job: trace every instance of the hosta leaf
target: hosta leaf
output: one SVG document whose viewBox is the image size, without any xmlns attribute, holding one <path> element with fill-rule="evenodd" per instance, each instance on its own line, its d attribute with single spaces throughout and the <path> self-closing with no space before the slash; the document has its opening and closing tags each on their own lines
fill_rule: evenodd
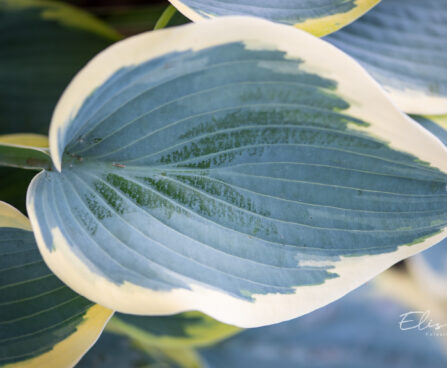
<svg viewBox="0 0 447 368">
<path fill-rule="evenodd" d="M 50 131 L 50 150 L 56 170 L 39 174 L 29 188 L 27 205 L 39 247 L 49 267 L 73 289 L 96 302 L 125 313 L 146 314 L 171 314 L 189 310 L 200 310 L 221 321 L 244 327 L 272 323 L 296 317 L 337 299 L 401 259 L 414 254 L 444 239 L 447 219 L 447 150 L 439 141 L 394 107 L 382 90 L 356 62 L 332 46 L 304 32 L 256 18 L 226 17 L 137 36 L 114 46 L 94 59 L 71 83 L 56 108 Z"/>
<path fill-rule="evenodd" d="M 48 150 L 48 141 L 47 137 L 35 134 L 12 134 L 8 135 L 0 135 L 0 165 L 29 169 L 37 169 L 42 168 L 51 169 L 51 162 Z"/>
<path fill-rule="evenodd" d="M 443 0 L 386 0 L 355 22 L 342 30 L 328 37 L 328 41 L 357 59 L 388 92 L 394 101 L 403 110 L 410 113 L 423 114 L 447 114 L 447 1 Z"/>
<path fill-rule="evenodd" d="M 117 313 L 109 323 L 106 329 L 117 333 L 126 335 L 150 346 L 169 347 L 173 348 L 180 347 L 192 347 L 209 345 L 229 337 L 240 331 L 237 327 L 221 323 L 202 313 L 192 311 L 176 315 L 160 317 L 144 317 Z"/>
<path fill-rule="evenodd" d="M 120 37 L 113 30 L 92 16 L 69 5 L 55 1 L 37 0 L 0 0 L 0 22 L 2 26 L 0 37 L 1 46 L 0 57 L 0 134 L 16 132 L 34 132 L 47 134 L 52 112 L 58 99 L 64 88 L 77 71 L 93 56 Z"/>
<path fill-rule="evenodd" d="M 200 352 L 207 368 L 246 367 L 273 367 L 277 365 L 286 368 L 304 367 L 309 368 L 355 368 L 359 367 L 370 368 L 384 367 L 403 368 L 417 368 L 425 366 L 432 368 L 446 367 L 447 361 L 446 351 L 442 347 L 441 337 L 430 336 L 429 332 L 416 329 L 401 331 L 398 324 L 402 319 L 401 314 L 409 312 L 409 306 L 402 304 L 391 297 L 382 295 L 373 290 L 364 287 L 342 299 L 322 309 L 292 321 L 271 326 L 247 330 L 232 338 Z"/>
<path fill-rule="evenodd" d="M 276 22 L 291 25 L 304 30 L 317 36 L 323 36 L 329 34 L 350 23 L 376 5 L 381 0 L 275 0 L 271 1 L 259 0 L 245 0 L 241 1 L 219 0 L 169 0 L 176 8 L 193 21 L 197 21 L 218 16 L 239 15 L 254 16 L 267 19 Z"/>
<path fill-rule="evenodd" d="M 43 261 L 35 242 L 29 222 L 19 211 L 1 201 L 0 204 L 0 367 L 70 367 L 74 365 L 98 337 L 112 312 L 83 298 L 64 285 L 47 267 Z"/>
</svg>

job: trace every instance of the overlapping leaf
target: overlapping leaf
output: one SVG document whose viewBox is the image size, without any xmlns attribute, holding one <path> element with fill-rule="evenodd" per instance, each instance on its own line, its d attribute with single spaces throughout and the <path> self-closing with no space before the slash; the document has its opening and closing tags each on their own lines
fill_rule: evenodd
<svg viewBox="0 0 447 368">
<path fill-rule="evenodd" d="M 254 16 L 259 17 L 280 23 L 291 25 L 304 30 L 317 36 L 323 36 L 329 34 L 350 23 L 376 5 L 381 0 L 275 0 L 271 1 L 259 0 L 245 0 L 241 1 L 219 0 L 169 0 L 174 6 L 186 16 L 192 20 L 197 21 L 218 16 L 239 15 Z"/>
<path fill-rule="evenodd" d="M 41 252 L 50 268 L 76 291 L 101 304 L 125 313 L 168 314 L 198 309 L 224 322 L 241 326 L 257 326 L 293 318 L 331 302 L 397 262 L 442 240 L 447 222 L 447 150 L 439 141 L 394 107 L 380 88 L 356 62 L 325 42 L 295 29 L 255 18 L 229 17 L 137 36 L 116 45 L 94 59 L 73 81 L 57 106 L 50 131 L 50 149 L 55 169 L 38 174 L 28 192 L 28 208 Z"/>
<path fill-rule="evenodd" d="M 447 114 L 447 2 L 443 0 L 385 0 L 365 15 L 352 24 L 328 37 L 328 41 L 357 59 L 389 93 L 393 100 L 404 111 L 417 114 Z"/>
<path fill-rule="evenodd" d="M 72 367 L 91 345 L 95 342 L 112 312 L 87 300 L 75 293 L 61 282 L 46 266 L 36 245 L 28 220 L 19 211 L 0 201 L 0 367 Z"/>
</svg>

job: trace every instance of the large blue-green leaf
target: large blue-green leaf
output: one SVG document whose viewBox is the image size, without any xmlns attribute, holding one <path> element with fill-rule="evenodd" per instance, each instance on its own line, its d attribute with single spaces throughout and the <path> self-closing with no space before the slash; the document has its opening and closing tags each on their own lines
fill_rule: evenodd
<svg viewBox="0 0 447 368">
<path fill-rule="evenodd" d="M 403 325 L 406 330 L 401 330 L 399 326 L 403 314 L 411 311 L 411 307 L 397 301 L 391 297 L 379 294 L 367 285 L 342 299 L 322 309 L 300 318 L 277 325 L 247 330 L 236 336 L 215 346 L 200 351 L 206 368 L 246 367 L 268 368 L 278 366 L 285 368 L 305 367 L 310 368 L 417 368 L 421 367 L 442 368 L 447 365 L 447 354 L 440 335 L 433 330 L 410 329 L 412 324 L 408 323 Z"/>
<path fill-rule="evenodd" d="M 227 0 L 169 0 L 176 8 L 193 21 L 198 21 L 218 16 L 238 15 L 255 16 L 284 24 L 291 25 L 304 30 L 317 36 L 323 36 L 329 34 L 350 23 L 380 2 L 382 0 L 275 0 L 271 1 L 261 0 L 242 0 L 237 1 Z"/>
<path fill-rule="evenodd" d="M 372 10 L 355 22 L 342 30 L 329 36 L 327 40 L 357 59 L 388 92 L 394 101 L 403 110 L 410 113 L 423 114 L 447 114 L 447 0 L 384 0 Z"/>
<path fill-rule="evenodd" d="M 81 297 L 66 286 L 47 268 L 37 248 L 29 222 L 21 213 L 3 202 L 0 202 L 0 367 L 72 367 L 96 340 L 112 312 Z"/>
<path fill-rule="evenodd" d="M 56 108 L 50 131 L 50 150 L 55 168 L 37 175 L 29 188 L 27 206 L 40 249 L 49 267 L 75 290 L 98 303 L 125 313 L 148 314 L 169 314 L 196 309 L 227 323 L 242 326 L 256 326 L 293 318 L 333 301 L 400 260 L 443 240 L 447 221 L 447 151 L 442 143 L 397 109 L 364 70 L 344 53 L 305 32 L 256 18 L 224 17 L 218 19 L 140 35 L 119 43 L 98 56 L 70 84 Z"/>
</svg>

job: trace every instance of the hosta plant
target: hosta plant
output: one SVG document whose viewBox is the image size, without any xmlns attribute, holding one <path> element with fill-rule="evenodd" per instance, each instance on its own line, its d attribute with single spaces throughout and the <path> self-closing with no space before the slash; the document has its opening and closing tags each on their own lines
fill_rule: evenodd
<svg viewBox="0 0 447 368">
<path fill-rule="evenodd" d="M 112 345 L 162 364 L 186 366 L 236 366 L 239 346 L 252 345 L 239 365 L 256 364 L 256 347 L 272 343 L 263 336 L 279 334 L 291 344 L 306 320 L 241 333 L 220 348 L 210 346 L 239 332 L 241 327 L 259 327 L 297 318 L 335 301 L 398 262 L 444 240 L 447 223 L 447 149 L 444 144 L 443 117 L 405 115 L 445 113 L 445 82 L 434 66 L 416 64 L 425 57 L 446 58 L 445 47 L 439 47 L 445 27 L 436 32 L 420 23 L 446 15 L 446 4 L 435 0 L 416 17 L 404 17 L 415 12 L 416 4 L 385 0 L 356 22 L 323 40 L 318 38 L 350 23 L 379 1 L 277 1 L 267 7 L 262 0 L 250 5 L 224 1 L 171 1 L 196 23 L 139 34 L 114 44 L 95 56 L 71 81 L 55 105 L 47 137 L 35 134 L 44 130 L 38 110 L 18 122 L 14 110 L 0 115 L 4 135 L 0 136 L 0 164 L 12 168 L 38 170 L 26 192 L 26 207 L 30 222 L 16 210 L 2 201 L 0 209 L 0 365 L 73 367 L 95 341 L 114 311 L 118 312 L 108 325 L 109 330 L 133 342 L 110 339 Z M 29 21 L 50 40 L 49 28 L 68 30 L 81 46 L 93 40 L 86 32 L 100 38 L 99 49 L 121 37 L 94 18 L 55 1 L 0 1 L 1 17 L 12 31 Z M 27 69 L 30 78 L 39 78 L 38 71 L 47 67 L 19 57 L 30 45 L 28 37 L 12 35 L 4 42 L 16 52 L 23 65 L 0 61 L 21 77 L 22 88 L 30 81 L 19 72 Z M 372 34 L 370 24 L 383 15 L 387 26 Z M 175 9 L 170 6 L 156 27 L 166 26 Z M 362 292 L 348 309 L 361 309 L 366 297 Z M 401 51 L 410 59 L 408 68 L 397 69 L 404 58 Z M 421 57 L 416 45 L 430 39 Z M 361 348 L 350 357 L 353 367 L 362 353 Z M 94 354 L 79 365 L 95 366 Z M 273 345 L 272 354 L 263 363 L 280 358 Z M 413 363 L 429 352 L 422 350 L 410 359 Z M 51 97 L 40 108 L 53 109 Z M 284 363 L 293 366 L 299 363 L 293 356 Z M 403 347 L 418 343 L 409 336 Z M 390 344 L 398 344 L 398 335 L 391 335 Z M 409 34 L 420 26 L 426 33 Z M 334 329 L 342 330 L 346 315 Z M 52 68 L 45 79 L 51 87 Z M 54 68 L 66 65 L 63 57 Z M 390 46 L 381 40 L 396 40 Z M 0 93 L 10 95 L 5 85 Z M 379 354 L 373 364 L 385 359 Z M 446 361 L 436 355 L 436 364 Z M 392 38 L 400 31 L 405 37 Z"/>
</svg>

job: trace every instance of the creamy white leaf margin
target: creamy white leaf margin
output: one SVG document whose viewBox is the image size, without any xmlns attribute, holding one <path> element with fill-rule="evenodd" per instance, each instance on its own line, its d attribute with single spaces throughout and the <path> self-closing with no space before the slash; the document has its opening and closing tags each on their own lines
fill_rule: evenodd
<svg viewBox="0 0 447 368">
<path fill-rule="evenodd" d="M 55 110 L 50 130 L 50 151 L 56 170 L 61 170 L 65 134 L 70 120 L 90 94 L 117 70 L 173 51 L 196 50 L 232 42 L 244 42 L 247 48 L 255 49 L 268 43 L 278 50 L 286 52 L 289 57 L 298 57 L 303 60 L 302 69 L 338 81 L 337 94 L 350 103 L 351 107 L 343 113 L 371 122 L 369 127 L 352 127 L 388 142 L 392 148 L 408 152 L 447 173 L 447 150 L 438 139 L 418 125 L 396 108 L 382 89 L 357 62 L 331 45 L 305 32 L 257 18 L 243 17 L 223 17 L 175 28 L 142 34 L 117 43 L 94 58 L 74 79 L 64 93 Z M 72 251 L 68 240 L 57 226 L 51 229 L 55 248 L 51 253 L 44 241 L 39 226 L 33 199 L 37 175 L 30 186 L 27 197 L 27 207 L 38 244 L 46 263 L 61 279 L 79 293 L 107 307 L 127 313 L 146 315 L 165 315 L 191 310 L 198 310 L 208 314 L 220 321 L 242 327 L 254 327 L 280 322 L 297 317 L 330 303 L 356 288 L 399 261 L 423 250 L 441 241 L 447 234 L 445 228 L 439 233 L 413 246 L 400 246 L 396 251 L 386 254 L 355 257 L 342 257 L 332 271 L 340 275 L 319 285 L 299 287 L 294 295 L 254 295 L 255 301 L 249 302 L 197 285 L 189 285 L 191 290 L 154 291 L 126 282 L 119 286 L 92 272 L 86 264 L 82 263 Z"/>
</svg>

